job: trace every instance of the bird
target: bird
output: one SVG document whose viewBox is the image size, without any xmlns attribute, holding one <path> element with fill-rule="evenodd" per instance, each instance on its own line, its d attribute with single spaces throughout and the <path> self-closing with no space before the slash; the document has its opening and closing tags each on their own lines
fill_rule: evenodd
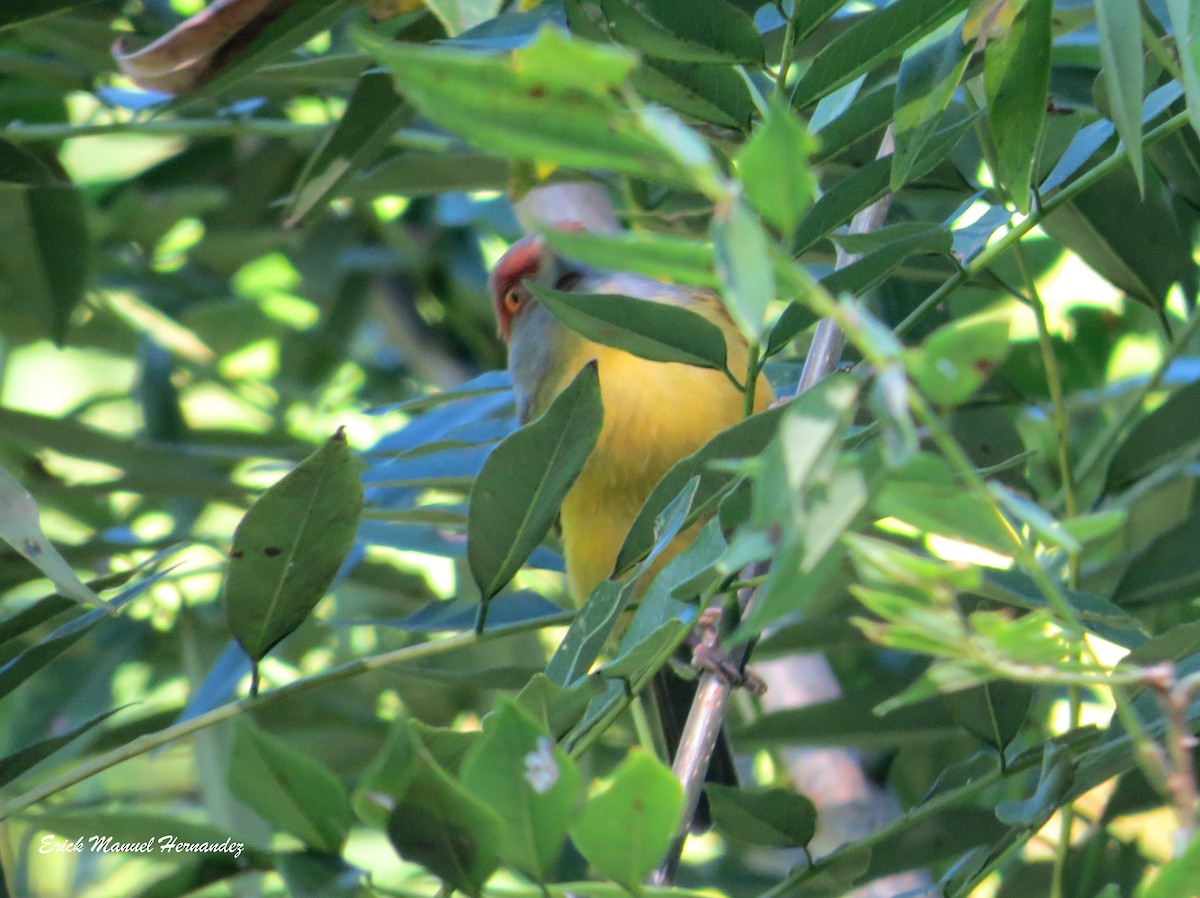
<svg viewBox="0 0 1200 898">
<path fill-rule="evenodd" d="M 604 416 L 598 440 L 562 503 L 559 517 L 568 588 L 576 604 L 582 604 L 598 583 L 611 577 L 620 549 L 643 504 L 658 481 L 674 464 L 744 417 L 744 396 L 723 372 L 688 364 L 653 361 L 586 339 L 560 322 L 534 298 L 530 284 L 584 294 L 617 294 L 682 307 L 716 324 L 726 337 L 729 370 L 747 371 L 748 345 L 717 295 L 705 289 L 676 285 L 634 273 L 604 271 L 567 259 L 552 250 L 541 235 L 531 234 L 515 242 L 494 265 L 487 282 L 500 335 L 508 349 L 508 363 L 522 425 L 541 415 L 587 363 L 596 362 Z M 665 667 L 650 688 L 663 726 L 668 751 L 673 755 L 696 688 Z M 678 535 L 658 556 L 643 582 L 691 543 L 703 521 Z M 729 745 L 722 740 L 709 771 L 709 781 L 735 780 Z M 767 378 L 760 374 L 756 382 L 753 411 L 763 411 L 775 401 Z"/>
</svg>

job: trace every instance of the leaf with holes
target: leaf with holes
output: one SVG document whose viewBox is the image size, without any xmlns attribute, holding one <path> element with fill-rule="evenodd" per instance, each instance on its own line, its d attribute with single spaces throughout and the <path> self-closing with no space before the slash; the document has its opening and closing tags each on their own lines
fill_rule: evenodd
<svg viewBox="0 0 1200 898">
<path fill-rule="evenodd" d="M 352 457 L 342 430 L 267 491 L 250 507 L 235 532 L 222 596 L 229 628 L 250 657 L 256 662 L 305 620 L 332 582 L 353 544 L 364 499 L 356 461 Z"/>
</svg>

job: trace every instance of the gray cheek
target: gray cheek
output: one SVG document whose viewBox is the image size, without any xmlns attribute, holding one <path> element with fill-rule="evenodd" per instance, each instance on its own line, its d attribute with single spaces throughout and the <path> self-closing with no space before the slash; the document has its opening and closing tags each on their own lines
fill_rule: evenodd
<svg viewBox="0 0 1200 898">
<path fill-rule="evenodd" d="M 522 423 L 541 413 L 553 398 L 548 393 L 554 380 L 552 376 L 559 366 L 567 332 L 549 313 L 539 306 L 530 306 L 514 328 L 509 349 L 509 366 L 518 400 Z"/>
</svg>

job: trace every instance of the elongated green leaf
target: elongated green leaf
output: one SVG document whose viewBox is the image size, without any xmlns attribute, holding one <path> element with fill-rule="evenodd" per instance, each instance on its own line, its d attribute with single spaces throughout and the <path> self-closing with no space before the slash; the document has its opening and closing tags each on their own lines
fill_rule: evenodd
<svg viewBox="0 0 1200 898">
<path fill-rule="evenodd" d="M 504 823 L 493 807 L 476 798 L 442 767 L 427 748 L 417 743 L 411 734 L 410 760 L 399 771 L 411 780 L 399 795 L 387 822 L 387 835 L 399 854 L 407 860 L 419 863 L 444 880 L 447 886 L 478 897 L 485 882 L 498 865 L 504 838 Z"/>
<path fill-rule="evenodd" d="M 1000 39 L 989 43 L 986 49 L 984 79 L 988 102 L 987 114 L 997 155 L 998 179 L 1021 213 L 1029 212 L 1032 169 L 1045 120 L 1049 86 L 1052 1 L 1048 0 L 1028 0 L 1007 34 Z"/>
<path fill-rule="evenodd" d="M 32 495 L 6 471 L 0 468 L 0 538 L 50 578 L 60 594 L 81 603 L 102 609 L 111 614 L 111 607 L 79 580 L 70 566 L 45 536 L 40 527 L 40 511 Z"/>
<path fill-rule="evenodd" d="M 222 597 L 230 630 L 254 662 L 262 659 L 276 644 L 299 626 L 322 598 L 352 546 L 363 502 L 362 484 L 342 430 L 267 491 L 249 509 L 235 531 Z"/>
<path fill-rule="evenodd" d="M 804 214 L 814 201 L 818 192 L 817 180 L 808 160 L 818 143 L 808 132 L 801 120 L 778 94 L 773 93 L 768 118 L 753 134 L 737 156 L 738 169 L 749 200 L 785 237 L 790 237 Z"/>
<path fill-rule="evenodd" d="M 760 223 L 739 196 L 716 206 L 711 225 L 711 231 L 718 274 L 722 283 L 722 296 L 732 317 L 744 334 L 754 343 L 760 343 L 764 331 L 768 306 L 775 294 L 775 278 L 766 235 Z"/>
<path fill-rule="evenodd" d="M 783 407 L 776 407 L 752 416 L 717 435 L 698 451 L 676 463 L 658 483 L 644 504 L 633 524 L 619 554 L 615 569 L 619 574 L 646 554 L 655 543 L 655 519 L 663 508 L 678 495 L 692 477 L 699 475 L 700 480 L 691 511 L 683 524 L 685 528 L 699 518 L 715 510 L 715 502 L 739 476 L 731 471 L 713 469 L 712 462 L 751 457 L 761 452 L 773 435 L 783 411 Z"/>
<path fill-rule="evenodd" d="M 818 164 L 837 157 L 860 140 L 876 132 L 881 132 L 893 117 L 895 86 L 889 84 L 859 96 L 855 96 L 852 102 L 835 118 L 825 123 L 815 122 L 809 125 L 814 129 L 819 145 L 812 160 Z M 853 82 L 840 90 L 848 90 Z M 820 129 L 816 130 L 816 124 L 823 124 Z"/>
<path fill-rule="evenodd" d="M 59 12 L 91 2 L 91 0 L 8 0 L 0 11 L 0 29 Z"/>
<path fill-rule="evenodd" d="M 764 715 L 748 725 L 735 729 L 734 738 L 739 746 L 754 749 L 788 744 L 811 745 L 845 745 L 866 748 L 883 748 L 922 743 L 945 738 L 960 732 L 943 705 L 940 696 L 900 708 L 880 717 L 873 709 L 887 696 L 886 690 L 878 689 L 852 692 L 837 699 L 803 708 L 779 711 Z"/>
<path fill-rule="evenodd" d="M 908 368 L 917 385 L 938 404 L 952 405 L 962 404 L 989 378 L 1008 353 L 1010 325 L 1009 320 L 977 316 L 958 320 L 935 331 L 920 348 L 908 352 Z"/>
<path fill-rule="evenodd" d="M 1162 534 L 1137 554 L 1121 578 L 1112 596 L 1113 602 L 1124 608 L 1154 604 L 1190 601 L 1200 595 L 1200 555 L 1194 549 L 1200 536 L 1200 515 L 1194 513 L 1186 521 Z"/>
<path fill-rule="evenodd" d="M 725 0 L 712 0 L 700 6 L 681 5 L 673 0 L 600 0 L 599 4 L 609 33 L 616 40 L 652 57 L 691 63 L 761 63 L 763 59 L 762 41 L 750 17 Z"/>
<path fill-rule="evenodd" d="M 656 866 L 669 846 L 679 826 L 683 808 L 682 788 L 670 770 L 649 754 L 635 750 L 621 763 L 608 781 L 590 797 L 581 817 L 571 827 L 571 836 L 578 849 L 601 874 L 630 889 L 636 889 L 640 883 Z"/>
<path fill-rule="evenodd" d="M 816 202 L 802 221 L 792 241 L 791 250 L 795 256 L 803 253 L 836 228 L 848 222 L 855 213 L 888 193 L 891 162 L 888 158 L 873 160 L 854 173 L 838 181 Z M 929 138 L 908 171 L 909 180 L 914 180 L 924 175 L 946 158 L 970 125 L 971 117 L 943 126 Z"/>
<path fill-rule="evenodd" d="M 1196 883 L 1200 881 L 1200 834 L 1194 834 L 1185 847 L 1169 862 L 1160 869 L 1146 888 L 1138 890 L 1138 898 L 1175 898 L 1195 889 Z"/>
<path fill-rule="evenodd" d="M 507 186 L 511 172 L 511 163 L 498 157 L 479 153 L 458 152 L 441 154 L 406 152 L 388 157 L 343 183 L 341 190 L 348 195 L 370 199 L 385 194 L 398 194 L 414 197 L 460 191 L 466 192 L 489 189 L 500 190 Z"/>
<path fill-rule="evenodd" d="M 892 515 L 925 531 L 964 539 L 998 552 L 1010 551 L 1010 545 L 1007 534 L 994 514 L 965 492 L 949 467 L 941 458 L 925 453 L 913 457 L 911 461 L 886 481 L 875 501 L 875 511 L 882 516 Z"/>
<path fill-rule="evenodd" d="M 996 808 L 996 815 L 1001 822 L 1035 831 L 1041 828 L 1062 804 L 1072 784 L 1074 771 L 1069 750 L 1053 742 L 1047 742 L 1040 775 L 1034 794 L 1024 801 L 1002 801 Z"/>
<path fill-rule="evenodd" d="M 1141 194 L 1145 194 L 1145 182 L 1141 124 L 1144 83 L 1141 18 L 1138 0 L 1096 0 L 1094 5 L 1103 63 L 1102 73 L 1107 91 L 1111 115 L 1119 136 L 1124 144 Z"/>
<path fill-rule="evenodd" d="M 461 777 L 463 786 L 476 798 L 491 806 L 504 821 L 504 837 L 501 854 L 505 861 L 538 881 L 545 881 L 562 848 L 570 824 L 583 806 L 582 778 L 574 762 L 512 698 L 501 700 L 496 710 L 485 718 L 483 737 L 477 740 L 463 761 Z"/>
<path fill-rule="evenodd" d="M 322 209 L 348 177 L 379 154 L 394 132 L 412 118 L 414 111 L 396 95 L 390 76 L 383 72 L 371 70 L 361 76 L 340 120 L 310 158 L 292 190 L 292 198 L 284 217 L 285 226 L 294 226 L 309 219 Z"/>
<path fill-rule="evenodd" d="M 605 234 L 559 229 L 547 229 L 542 234 L 547 243 L 563 256 L 581 261 L 605 270 L 626 271 L 698 286 L 717 287 L 720 283 L 714 273 L 715 259 L 711 246 L 696 241 L 659 233 L 629 233 Z"/>
<path fill-rule="evenodd" d="M 794 791 L 778 788 L 743 789 L 709 783 L 705 788 L 716 827 L 723 834 L 738 841 L 774 847 L 789 848 L 807 845 L 815 834 L 816 810 L 810 800 Z"/>
<path fill-rule="evenodd" d="M 349 799 L 334 773 L 307 754 L 278 738 L 266 734 L 245 719 L 236 722 L 227 778 L 231 792 L 266 821 L 295 836 L 316 850 L 337 855 L 349 830 L 353 816 Z"/>
<path fill-rule="evenodd" d="M 468 563 L 485 602 L 506 585 L 547 533 L 565 496 L 597 441 L 604 418 L 596 363 L 587 364 L 544 414 L 505 439 L 490 453 L 471 490 L 468 518 Z"/>
<path fill-rule="evenodd" d="M 894 192 L 908 180 L 910 170 L 956 91 L 969 59 L 968 47 L 964 44 L 961 21 L 931 44 L 916 47 L 905 53 L 900 67 L 895 98 L 894 130 L 895 150 L 892 155 L 891 188 Z"/>
<path fill-rule="evenodd" d="M 631 81 L 639 95 L 650 101 L 660 103 L 691 119 L 747 131 L 755 108 L 745 82 L 732 67 L 723 64 L 683 63 L 660 59 L 647 59 L 634 71 Z"/>
<path fill-rule="evenodd" d="M 908 236 L 895 236 L 857 261 L 822 278 L 820 283 L 832 294 L 861 295 L 881 283 L 907 260 L 916 255 L 949 255 L 954 242 L 951 234 L 944 230 L 923 230 Z M 850 241 L 838 234 L 834 239 L 846 249 L 850 248 Z"/>
<path fill-rule="evenodd" d="M 726 370 L 727 343 L 721 329 L 706 318 L 681 306 L 614 294 L 584 294 L 554 290 L 531 284 L 530 289 L 541 304 L 568 327 L 592 341 L 619 349 L 652 361 L 681 363 L 720 370 Z"/>
<path fill-rule="evenodd" d="M 1074 200 L 1057 208 L 1043 220 L 1042 227 L 1053 237 L 1077 254 L 1098 273 L 1133 297 L 1156 309 L 1162 305 L 1172 284 L 1194 276 L 1195 267 L 1187 241 L 1180 231 L 1175 217 L 1161 197 L 1153 192 L 1141 196 L 1134 174 L 1127 168 L 1122 168 L 1076 196 Z M 1111 215 L 1114 207 L 1123 210 L 1120 217 Z"/>
<path fill-rule="evenodd" d="M 1034 690 L 1028 685 L 996 680 L 971 689 L 945 694 L 944 699 L 950 713 L 960 725 L 999 752 L 1003 752 L 1020 730 L 1028 714 Z"/>
<path fill-rule="evenodd" d="M 101 713 L 64 733 L 37 741 L 23 747 L 0 759 L 0 785 L 6 785 L 26 771 L 77 739 L 121 709 L 115 708 Z"/>
<path fill-rule="evenodd" d="M 809 69 L 796 85 L 792 99 L 795 106 L 802 108 L 878 65 L 901 54 L 921 37 L 932 32 L 967 7 L 969 0 L 898 0 L 866 16 L 821 49 Z"/>
<path fill-rule="evenodd" d="M 546 667 L 546 675 L 556 684 L 569 687 L 588 673 L 601 652 L 637 584 L 636 578 L 627 578 L 619 581 L 604 580 L 597 585 L 572 621 L 571 626 Z"/>
<path fill-rule="evenodd" d="M 70 185 L 51 185 L 0 183 L 0 300 L 9 310 L 20 309 L 36 326 L 40 334 L 62 341 L 71 313 L 82 298 L 87 279 L 91 246 L 84 219 L 84 208 L 76 189 Z"/>
<path fill-rule="evenodd" d="M 502 0 L 430 0 L 426 5 L 435 14 L 445 27 L 448 34 L 453 37 L 480 25 L 496 16 L 502 4 Z"/>
<path fill-rule="evenodd" d="M 647 135 L 637 116 L 621 106 L 612 91 L 627 79 L 635 64 L 634 56 L 615 47 L 594 45 L 566 38 L 553 28 L 543 29 L 534 43 L 501 58 L 455 48 L 404 45 L 388 41 L 374 31 L 359 27 L 352 33 L 359 46 L 390 69 L 401 92 L 435 123 L 461 136 L 484 151 L 520 159 L 553 161 L 580 167 L 602 167 L 643 177 L 690 183 L 691 179 L 659 141 Z"/>
<path fill-rule="evenodd" d="M 1157 408 L 1138 422 L 1117 448 L 1109 465 L 1106 481 L 1107 490 L 1120 490 L 1173 460 L 1191 457 L 1200 452 L 1200 380 L 1179 388 Z"/>
<path fill-rule="evenodd" d="M 1193 129 L 1200 135 L 1200 6 L 1188 0 L 1167 0 L 1167 8 L 1172 29 L 1174 31 L 1187 102 L 1188 113 Z"/>
</svg>

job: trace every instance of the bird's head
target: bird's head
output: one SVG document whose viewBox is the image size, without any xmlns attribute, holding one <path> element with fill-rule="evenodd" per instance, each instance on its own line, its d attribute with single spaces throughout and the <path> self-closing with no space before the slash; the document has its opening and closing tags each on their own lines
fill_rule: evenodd
<svg viewBox="0 0 1200 898">
<path fill-rule="evenodd" d="M 536 302 L 527 286 L 529 282 L 557 289 L 570 289 L 582 273 L 582 269 L 565 261 L 550 249 L 541 236 L 536 234 L 525 237 L 513 244 L 494 266 L 489 277 L 488 289 L 493 303 L 500 334 L 506 343 L 510 342 L 514 325 Z M 560 223 L 555 226 L 565 230 L 582 230 L 582 226 L 574 223 Z"/>
</svg>

